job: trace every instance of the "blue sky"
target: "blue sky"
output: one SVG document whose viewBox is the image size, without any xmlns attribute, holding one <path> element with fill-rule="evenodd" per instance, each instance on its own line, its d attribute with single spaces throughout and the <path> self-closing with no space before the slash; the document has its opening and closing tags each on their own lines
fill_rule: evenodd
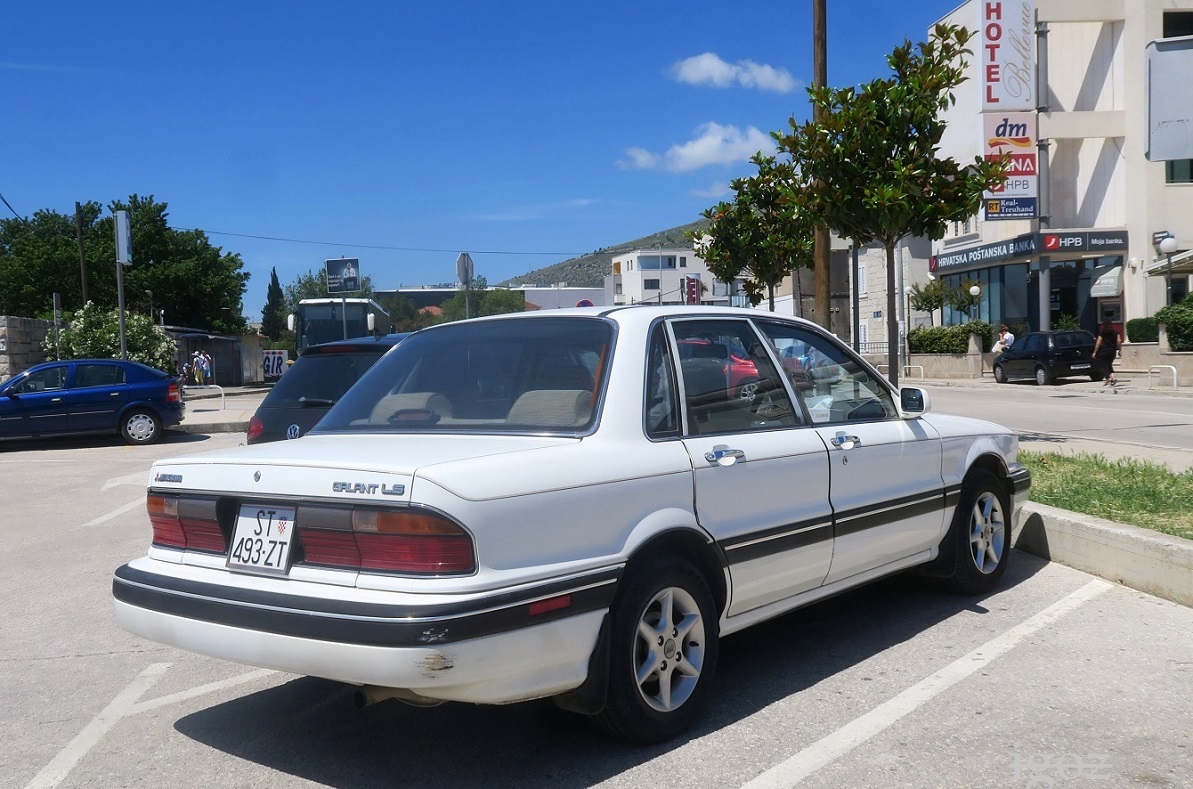
<svg viewBox="0 0 1193 789">
<path fill-rule="evenodd" d="M 15 2 L 6 7 L 0 49 L 0 192 L 22 217 L 44 208 L 72 214 L 75 201 L 109 202 L 136 193 L 167 202 L 172 227 L 205 229 L 214 244 L 241 255 L 251 278 L 243 303 L 246 319 L 259 320 L 272 267 L 284 285 L 332 257 L 358 257 L 378 289 L 451 282 L 458 252 L 470 251 L 478 273 L 493 283 L 596 249 L 697 220 L 701 211 L 725 196 L 729 179 L 750 173 L 749 157 L 778 129 L 809 114 L 805 87 L 812 79 L 811 2 L 486 2 L 244 2 L 169 3 Z M 924 40 L 929 26 L 956 6 L 955 0 L 828 0 L 828 79 L 835 86 L 887 76 L 884 56 L 905 39 Z"/>
</svg>

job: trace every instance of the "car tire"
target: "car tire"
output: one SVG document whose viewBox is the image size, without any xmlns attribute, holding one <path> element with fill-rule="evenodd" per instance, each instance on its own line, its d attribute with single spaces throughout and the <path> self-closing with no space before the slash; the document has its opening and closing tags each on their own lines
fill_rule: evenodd
<svg viewBox="0 0 1193 789">
<path fill-rule="evenodd" d="M 122 436 L 126 443 L 134 445 L 152 444 L 159 440 L 162 431 L 161 422 L 157 415 L 151 411 L 143 409 L 138 409 L 127 413 L 122 417 L 120 427 Z"/>
<path fill-rule="evenodd" d="M 609 680 L 605 704 L 593 720 L 612 736 L 639 743 L 659 743 L 673 738 L 691 726 L 709 694 L 719 655 L 718 617 L 708 584 L 692 565 L 682 560 L 673 560 L 640 568 L 624 579 L 611 611 Z"/>
<path fill-rule="evenodd" d="M 1099 382 L 1105 379 L 1105 374 L 1101 373 L 1091 373 L 1090 378 L 1092 382 Z"/>
<path fill-rule="evenodd" d="M 996 364 L 993 368 L 993 376 L 995 381 L 1000 384 L 1006 384 L 1008 379 L 1002 366 Z"/>
<path fill-rule="evenodd" d="M 965 479 L 951 529 L 951 538 L 954 542 L 955 556 L 954 567 L 949 577 L 956 590 L 964 594 L 984 594 L 997 586 L 1006 570 L 1011 550 L 1011 531 L 1010 512 L 1006 491 L 995 475 L 984 469 L 973 469 Z"/>
<path fill-rule="evenodd" d="M 1036 367 L 1035 372 L 1035 379 L 1038 386 L 1045 386 L 1054 383 L 1054 379 L 1050 372 L 1043 366 L 1041 365 Z"/>
</svg>

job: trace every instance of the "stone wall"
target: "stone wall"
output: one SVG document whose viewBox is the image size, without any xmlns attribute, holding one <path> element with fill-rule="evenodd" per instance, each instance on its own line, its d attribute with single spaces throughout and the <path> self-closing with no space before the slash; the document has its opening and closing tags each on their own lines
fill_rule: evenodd
<svg viewBox="0 0 1193 789">
<path fill-rule="evenodd" d="M 41 344 L 46 335 L 52 331 L 53 325 L 51 321 L 10 316 L 0 316 L 0 380 L 4 380 L 23 371 L 28 368 L 47 359 Z"/>
</svg>

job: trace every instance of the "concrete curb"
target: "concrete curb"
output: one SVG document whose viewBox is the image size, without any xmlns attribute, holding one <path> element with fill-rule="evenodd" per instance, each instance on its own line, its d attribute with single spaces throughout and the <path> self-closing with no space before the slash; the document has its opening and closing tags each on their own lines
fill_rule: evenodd
<svg viewBox="0 0 1193 789">
<path fill-rule="evenodd" d="M 1024 508 L 1022 525 L 1015 547 L 1039 557 L 1066 565 L 1186 606 L 1193 607 L 1193 541 L 1028 501 Z"/>
<path fill-rule="evenodd" d="M 190 434 L 231 433 L 237 432 L 246 433 L 248 428 L 248 421 L 239 422 L 187 423 L 184 418 L 182 423 L 168 429 Z"/>
</svg>

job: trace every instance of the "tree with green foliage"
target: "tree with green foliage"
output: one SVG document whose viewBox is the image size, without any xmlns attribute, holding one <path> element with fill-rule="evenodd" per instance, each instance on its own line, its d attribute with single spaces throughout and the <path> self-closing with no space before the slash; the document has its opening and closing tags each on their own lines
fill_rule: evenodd
<svg viewBox="0 0 1193 789">
<path fill-rule="evenodd" d="M 439 317 L 431 312 L 423 312 L 417 309 L 409 298 L 397 293 L 377 294 L 376 300 L 389 315 L 391 324 L 395 332 L 411 332 L 434 324 L 439 321 Z"/>
<path fill-rule="evenodd" d="M 120 358 L 119 311 L 115 309 L 106 310 L 89 301 L 81 309 L 76 311 L 66 319 L 66 324 L 57 337 L 51 332 L 42 343 L 48 357 L 65 359 L 84 358 Z M 148 314 L 132 313 L 125 316 L 125 343 L 129 360 L 140 362 L 170 373 L 178 372 L 177 344 Z"/>
<path fill-rule="evenodd" d="M 329 294 L 327 290 L 325 271 L 310 269 L 306 272 L 299 275 L 289 284 L 285 286 L 285 298 L 288 314 L 296 313 L 298 304 L 303 299 L 320 299 L 343 296 L 349 298 L 360 298 L 373 299 L 375 295 L 371 277 L 367 275 L 359 277 L 359 290 L 355 292 L 335 295 Z"/>
<path fill-rule="evenodd" d="M 796 187 L 792 164 L 758 153 L 750 160 L 759 169 L 754 176 L 732 180 L 730 187 L 735 195 L 732 202 L 722 202 L 701 213 L 709 221 L 708 228 L 689 232 L 689 237 L 715 277 L 729 283 L 744 275 L 746 295 L 754 306 L 761 302 L 764 291 L 773 312 L 775 288 L 797 268 L 813 266 L 813 226 L 806 213 L 795 207 L 789 196 Z"/>
<path fill-rule="evenodd" d="M 886 58 L 895 76 L 848 88 L 813 87 L 808 90 L 814 106 L 820 110 L 820 120 L 801 124 L 789 119 L 790 133 L 774 132 L 780 150 L 791 154 L 799 179 L 790 196 L 796 206 L 810 213 L 816 221 L 859 244 L 880 242 L 887 252 L 887 329 L 890 340 L 888 364 L 892 383 L 898 383 L 898 330 L 895 288 L 895 247 L 905 236 L 943 237 L 948 224 L 976 214 L 983 192 L 1004 182 L 1007 159 L 988 160 L 978 158 L 966 165 L 937 155 L 945 125 L 939 114 L 955 101 L 953 92 L 964 80 L 971 30 L 944 23 L 935 26 L 927 42 L 915 46 L 907 40 Z"/>
<path fill-rule="evenodd" d="M 525 311 L 525 299 L 521 292 L 502 288 L 488 289 L 487 280 L 484 276 L 479 276 L 470 281 L 467 297 L 468 317 L 475 317 Z M 441 305 L 443 321 L 463 320 L 465 316 L 465 291 L 461 289 Z"/>
<path fill-rule="evenodd" d="M 910 307 L 918 311 L 928 312 L 930 325 L 934 325 L 933 313 L 943 307 L 948 301 L 948 288 L 940 280 L 933 280 L 923 286 L 918 283 L 911 286 L 909 301 Z"/>
<path fill-rule="evenodd" d="M 275 267 L 271 271 L 270 283 L 267 290 L 267 301 L 262 310 L 261 334 L 273 340 L 279 339 L 287 327 L 287 318 L 288 312 L 284 294 L 277 275 Z"/>
<path fill-rule="evenodd" d="M 98 202 L 82 203 L 80 210 L 88 300 L 104 310 L 117 308 L 114 220 L 111 213 L 120 210 L 128 211 L 134 260 L 123 272 L 126 308 L 130 311 L 149 313 L 149 292 L 153 292 L 153 309 L 164 309 L 168 323 L 227 333 L 243 333 L 247 327 L 242 312 L 242 299 L 249 279 L 240 257 L 211 244 L 202 230 L 179 230 L 169 227 L 167 204 L 133 194 L 125 201 L 111 201 L 107 217 Z M 83 307 L 83 289 L 73 212 L 68 216 L 47 209 L 36 211 L 31 218 L 0 220 L 0 314 L 47 318 L 52 316 L 54 291 L 61 294 L 63 309 L 74 310 Z"/>
</svg>

